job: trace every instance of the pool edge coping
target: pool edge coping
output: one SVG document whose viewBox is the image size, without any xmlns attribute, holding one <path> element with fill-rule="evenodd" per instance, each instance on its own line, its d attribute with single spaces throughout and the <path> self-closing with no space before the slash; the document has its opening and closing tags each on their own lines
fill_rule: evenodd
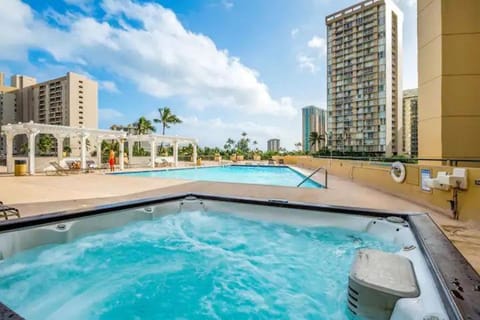
<svg viewBox="0 0 480 320">
<path fill-rule="evenodd" d="M 200 166 L 178 167 L 153 168 L 142 170 L 127 171 L 117 172 L 110 172 L 104 173 L 104 175 L 121 176 L 127 176 L 131 175 L 135 177 L 134 173 L 135 174 L 139 173 L 152 172 L 157 172 L 181 170 L 202 169 L 214 168 L 223 167 L 252 167 L 281 168 L 287 168 L 304 179 L 308 180 L 315 184 L 317 189 L 326 189 L 327 187 L 321 183 L 316 180 L 312 175 L 310 177 L 302 172 L 297 168 L 290 165 L 285 164 L 279 165 L 266 165 L 262 164 L 258 165 L 254 164 L 227 164 L 223 165 L 219 164 L 217 165 Z M 188 181 L 216 182 L 227 183 L 252 184 L 247 182 L 226 181 L 204 180 L 195 180 L 171 177 L 154 177 L 157 178 L 165 178 L 177 180 Z M 295 186 L 278 185 L 254 183 L 254 185 L 270 186 L 281 187 L 297 187 Z"/>
</svg>

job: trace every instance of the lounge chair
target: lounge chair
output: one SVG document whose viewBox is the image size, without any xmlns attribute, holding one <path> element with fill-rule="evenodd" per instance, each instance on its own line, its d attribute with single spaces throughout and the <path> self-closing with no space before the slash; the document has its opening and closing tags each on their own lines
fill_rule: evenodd
<svg viewBox="0 0 480 320">
<path fill-rule="evenodd" d="M 3 202 L 0 201 L 0 214 L 3 214 L 4 219 L 7 220 L 9 216 L 15 216 L 18 218 L 20 218 L 20 214 L 18 209 L 4 205 Z"/>
<path fill-rule="evenodd" d="M 68 172 L 71 170 L 63 168 L 58 162 L 52 161 L 48 163 L 55 169 L 53 170 L 47 168 L 45 171 L 46 176 L 47 175 L 50 173 L 52 173 L 58 175 L 68 175 Z"/>
</svg>

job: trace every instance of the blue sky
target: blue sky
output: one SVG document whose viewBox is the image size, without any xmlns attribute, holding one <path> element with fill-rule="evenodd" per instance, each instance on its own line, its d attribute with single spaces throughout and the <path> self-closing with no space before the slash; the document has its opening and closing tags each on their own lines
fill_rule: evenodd
<svg viewBox="0 0 480 320">
<path fill-rule="evenodd" d="M 266 140 L 276 137 L 281 139 L 281 145 L 289 150 L 301 139 L 301 108 L 312 104 L 322 107 L 326 106 L 325 27 L 325 16 L 356 2 L 343 0 L 173 0 L 151 1 L 115 0 L 52 0 L 38 1 L 0 0 L 0 72 L 30 75 L 41 81 L 60 76 L 69 71 L 85 74 L 99 82 L 99 127 L 106 128 L 113 124 L 129 124 L 141 116 L 156 117 L 158 107 L 168 106 L 185 122 L 168 130 L 166 134 L 198 137 L 201 146 L 222 146 L 228 137 L 238 139 L 242 131 L 246 131 L 252 140 L 257 140 L 262 149 L 266 149 Z M 404 13 L 404 88 L 412 88 L 417 86 L 416 64 L 416 0 L 395 0 Z"/>
</svg>

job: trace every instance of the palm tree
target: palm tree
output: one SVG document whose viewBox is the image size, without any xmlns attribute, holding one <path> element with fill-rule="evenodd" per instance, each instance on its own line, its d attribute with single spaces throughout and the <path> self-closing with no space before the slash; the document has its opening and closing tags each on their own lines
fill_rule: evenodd
<svg viewBox="0 0 480 320">
<path fill-rule="evenodd" d="M 309 137 L 310 143 L 310 147 L 316 146 L 317 144 L 318 139 L 319 135 L 318 132 L 314 132 L 316 131 L 312 132 L 311 132 Z"/>
<path fill-rule="evenodd" d="M 256 147 L 258 144 L 259 143 L 255 140 L 251 143 L 254 145 L 255 149 L 255 151 L 258 151 L 258 148 Z"/>
<path fill-rule="evenodd" d="M 152 132 L 155 132 L 156 130 L 151 121 L 142 116 L 133 124 L 134 130 L 135 128 L 136 133 L 141 135 L 144 134 L 148 134 Z"/>
<path fill-rule="evenodd" d="M 230 151 L 235 143 L 234 139 L 228 138 L 224 146 L 224 149 L 228 152 Z"/>
<path fill-rule="evenodd" d="M 182 123 L 182 120 L 172 113 L 170 108 L 169 107 L 165 107 L 163 108 L 159 108 L 158 110 L 160 117 L 152 120 L 156 123 L 161 123 L 162 125 L 162 135 L 165 135 L 165 129 L 170 127 L 171 124 L 175 124 Z"/>
<path fill-rule="evenodd" d="M 147 119 L 143 116 L 142 116 L 135 122 L 130 126 L 130 124 L 127 128 L 133 129 L 134 133 L 139 135 L 148 134 L 156 131 L 156 129 L 152 123 L 152 121 Z M 134 143 L 133 150 L 133 155 L 136 156 L 141 156 L 145 155 L 144 152 L 143 148 L 141 148 L 141 143 L 137 141 Z"/>
<path fill-rule="evenodd" d="M 294 145 L 297 149 L 299 152 L 302 146 L 302 143 L 300 142 L 295 143 Z"/>
</svg>

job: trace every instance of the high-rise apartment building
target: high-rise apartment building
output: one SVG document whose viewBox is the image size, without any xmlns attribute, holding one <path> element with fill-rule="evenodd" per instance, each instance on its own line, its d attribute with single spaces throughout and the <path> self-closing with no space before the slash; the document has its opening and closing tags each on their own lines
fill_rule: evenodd
<svg viewBox="0 0 480 320">
<path fill-rule="evenodd" d="M 11 77 L 11 89 L 6 95 L 15 95 L 14 101 L 9 97 L 8 105 L 4 104 L 3 110 L 14 110 L 14 117 L 8 121 L 5 116 L 2 124 L 17 122 L 30 122 L 77 127 L 98 128 L 98 87 L 97 83 L 81 75 L 70 72 L 65 76 L 39 83 L 33 78 L 20 75 L 15 75 Z M 79 143 L 72 140 L 70 146 L 74 154 L 79 152 L 80 148 Z M 19 142 L 14 143 L 14 148 L 17 149 Z M 7 99 L 3 93 L 3 100 Z"/>
<path fill-rule="evenodd" d="M 480 144 L 477 139 L 480 135 L 480 59 L 480 25 L 479 21 L 480 1 L 476 0 L 464 0 L 460 1 L 446 0 L 418 0 L 418 45 L 419 103 L 421 107 L 418 114 L 419 122 L 419 158 L 436 159 L 445 159 L 444 163 L 448 164 L 447 159 L 480 159 Z M 469 162 L 462 164 L 469 166 L 480 166 L 479 162 Z M 442 164 L 436 161 L 431 164 Z"/>
<path fill-rule="evenodd" d="M 319 143 L 318 141 L 312 144 L 310 140 L 310 135 L 312 132 L 316 132 L 320 135 L 326 136 L 327 130 L 327 118 L 326 111 L 317 107 L 313 106 L 307 106 L 302 109 L 302 146 L 304 152 L 314 152 L 318 151 L 322 149 L 326 146 L 326 140 L 324 140 Z"/>
<path fill-rule="evenodd" d="M 278 152 L 280 148 L 280 140 L 278 139 L 271 139 L 267 141 L 267 150 L 270 151 L 274 152 Z"/>
<path fill-rule="evenodd" d="M 403 90 L 403 126 L 404 132 L 402 136 L 403 140 L 402 142 L 404 149 L 403 148 L 404 153 L 413 156 L 418 156 L 418 89 L 411 89 L 409 90 Z"/>
<path fill-rule="evenodd" d="M 403 14 L 392 0 L 369 0 L 357 4 L 332 14 L 326 17 L 327 33 L 327 101 L 329 135 L 329 142 L 333 150 L 386 155 L 402 153 L 402 36 Z"/>
</svg>

